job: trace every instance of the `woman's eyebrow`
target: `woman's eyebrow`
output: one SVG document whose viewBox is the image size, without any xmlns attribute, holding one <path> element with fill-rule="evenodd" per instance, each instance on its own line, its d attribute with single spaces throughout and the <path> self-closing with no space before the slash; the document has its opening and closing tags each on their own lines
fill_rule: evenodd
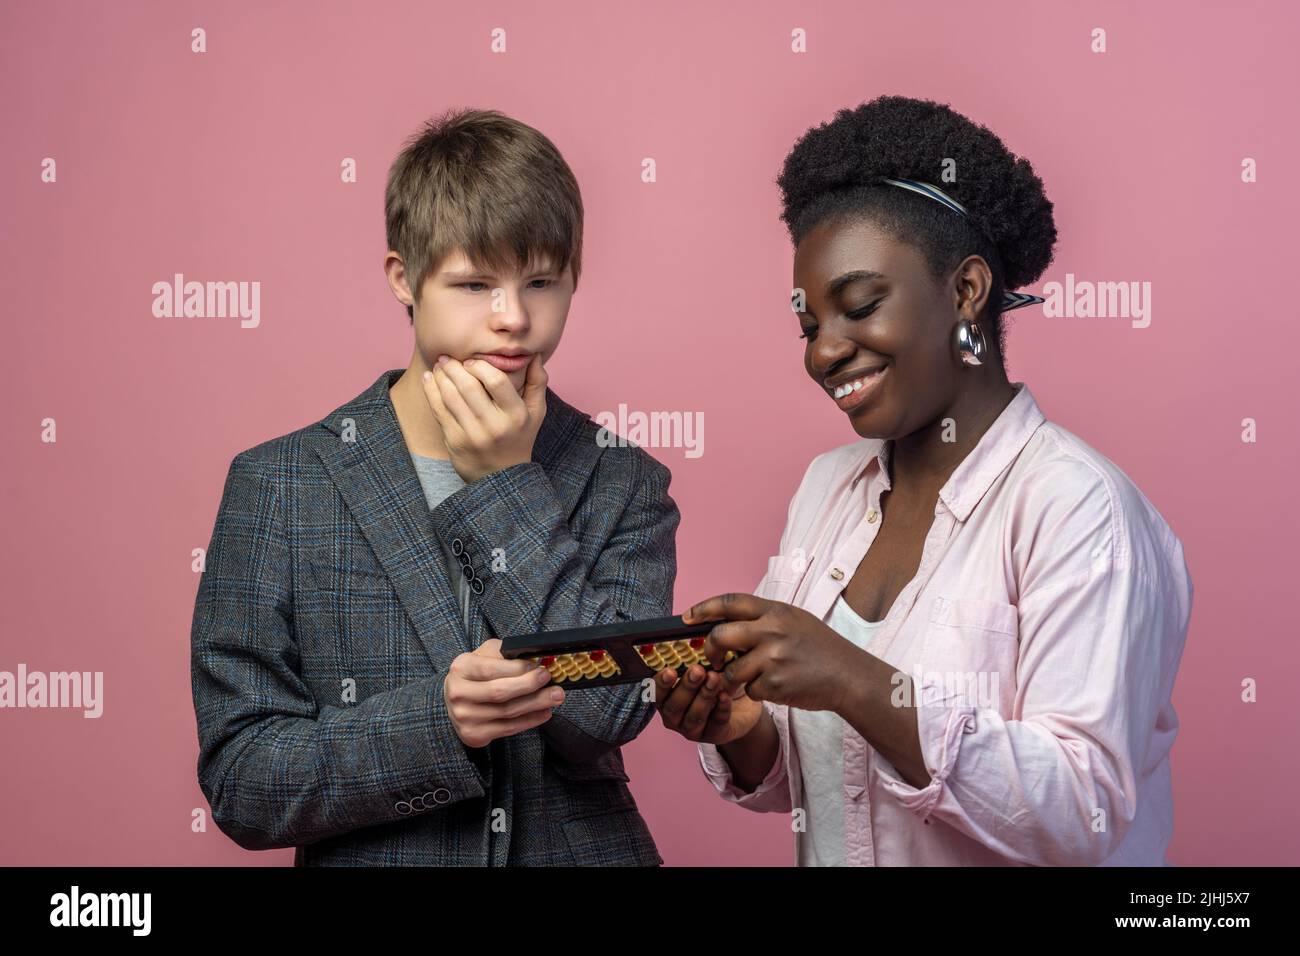
<svg viewBox="0 0 1300 956">
<path fill-rule="evenodd" d="M 835 297 L 845 286 L 858 281 L 866 281 L 874 279 L 886 278 L 885 274 L 869 270 L 855 270 L 845 273 L 829 281 L 824 292 L 827 297 Z"/>
<path fill-rule="evenodd" d="M 825 294 L 828 298 L 836 296 L 847 286 L 853 282 L 887 278 L 885 274 L 869 270 L 852 270 L 852 271 L 844 273 L 828 282 L 825 288 Z M 806 307 L 795 314 L 806 315 L 816 318 L 816 314 Z M 798 300 L 800 289 L 792 293 L 792 305 Z"/>
</svg>

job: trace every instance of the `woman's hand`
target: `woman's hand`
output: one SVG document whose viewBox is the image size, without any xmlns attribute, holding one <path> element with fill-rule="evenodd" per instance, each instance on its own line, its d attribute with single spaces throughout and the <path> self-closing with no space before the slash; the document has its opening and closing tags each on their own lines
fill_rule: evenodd
<svg viewBox="0 0 1300 956">
<path fill-rule="evenodd" d="M 843 714 L 847 689 L 871 658 L 811 613 L 797 607 L 748 594 L 730 593 L 708 598 L 681 615 L 686 623 L 719 619 L 725 621 L 712 629 L 702 650 L 716 668 L 730 649 L 741 655 L 723 668 L 721 690 L 734 697 L 741 692 L 752 701 L 769 701 L 812 711 L 834 711 Z"/>
<path fill-rule="evenodd" d="M 757 724 L 762 715 L 762 704 L 743 695 L 736 697 L 722 688 L 722 677 L 717 671 L 707 672 L 700 664 L 691 664 L 680 678 L 674 668 L 666 668 L 655 674 L 655 701 L 665 727 L 678 733 L 692 741 L 722 745 L 743 737 Z"/>
</svg>

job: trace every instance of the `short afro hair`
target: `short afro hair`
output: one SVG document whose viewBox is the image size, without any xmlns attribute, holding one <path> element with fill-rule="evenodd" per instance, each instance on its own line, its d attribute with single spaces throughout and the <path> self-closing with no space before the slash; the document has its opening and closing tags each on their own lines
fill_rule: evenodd
<svg viewBox="0 0 1300 956">
<path fill-rule="evenodd" d="M 1000 359 L 1005 369 L 1005 328 L 1000 316 L 1003 293 L 1035 282 L 1051 263 L 1057 235 L 1050 201 L 1030 162 L 1011 153 L 995 133 L 935 101 L 898 96 L 882 96 L 852 109 L 840 109 L 832 121 L 808 130 L 791 149 L 777 180 L 783 203 L 781 217 L 795 246 L 815 227 L 825 222 L 868 218 L 899 240 L 918 248 L 937 282 L 946 278 L 967 255 L 978 254 L 990 265 L 993 286 L 980 321 L 994 330 Z M 929 182 L 966 207 L 966 217 L 925 196 L 880 181 L 885 177 Z"/>
</svg>

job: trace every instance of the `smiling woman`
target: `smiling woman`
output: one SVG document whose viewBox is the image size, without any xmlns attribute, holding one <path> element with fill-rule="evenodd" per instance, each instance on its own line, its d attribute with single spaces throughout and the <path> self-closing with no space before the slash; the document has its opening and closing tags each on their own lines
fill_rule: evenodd
<svg viewBox="0 0 1300 956">
<path fill-rule="evenodd" d="M 700 744 L 701 767 L 722 797 L 752 810 L 797 813 L 796 856 L 801 865 L 1162 864 L 1173 822 L 1169 753 L 1179 724 L 1170 699 L 1190 614 L 1192 591 L 1181 544 L 1152 504 L 1118 467 L 1078 437 L 1045 418 L 1026 383 L 1007 380 L 1002 313 L 1044 300 L 1012 290 L 1037 280 L 1050 262 L 1057 231 L 1042 182 L 995 134 L 941 104 L 890 95 L 839 113 L 795 144 L 780 175 L 784 220 L 794 245 L 794 305 L 805 341 L 803 369 L 847 417 L 859 439 L 813 459 L 790 506 L 779 549 L 754 595 L 718 595 L 698 603 L 683 616 L 688 622 L 718 620 L 705 645 L 715 667 L 729 650 L 741 654 L 721 674 L 660 672 L 657 699 L 664 724 Z"/>
</svg>

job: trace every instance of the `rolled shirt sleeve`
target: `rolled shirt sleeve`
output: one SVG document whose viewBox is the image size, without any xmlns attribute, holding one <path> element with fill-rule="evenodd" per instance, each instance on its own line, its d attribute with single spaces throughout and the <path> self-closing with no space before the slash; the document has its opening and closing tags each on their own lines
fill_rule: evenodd
<svg viewBox="0 0 1300 956">
<path fill-rule="evenodd" d="M 1011 719 L 925 674 L 917 691 L 919 738 L 930 780 L 923 788 L 911 787 L 878 752 L 872 760 L 881 787 L 924 820 L 939 819 L 1013 861 L 1042 865 L 1096 865 L 1117 848 L 1137 814 L 1137 778 L 1148 755 L 1159 713 L 1169 700 L 1190 612 L 1190 589 L 1180 545 L 1159 538 L 1159 529 L 1131 530 L 1104 486 L 1082 497 L 1045 506 L 1040 531 L 1052 544 L 1029 561 L 1022 576 L 1015 700 Z"/>
<path fill-rule="evenodd" d="M 790 812 L 792 807 L 787 765 L 788 741 L 788 721 L 783 719 L 785 707 L 764 701 L 763 705 L 778 729 L 779 751 L 767 775 L 752 792 L 747 792 L 736 786 L 731 768 L 715 745 L 702 743 L 698 745 L 701 766 L 705 774 L 723 799 L 756 812 Z"/>
</svg>

